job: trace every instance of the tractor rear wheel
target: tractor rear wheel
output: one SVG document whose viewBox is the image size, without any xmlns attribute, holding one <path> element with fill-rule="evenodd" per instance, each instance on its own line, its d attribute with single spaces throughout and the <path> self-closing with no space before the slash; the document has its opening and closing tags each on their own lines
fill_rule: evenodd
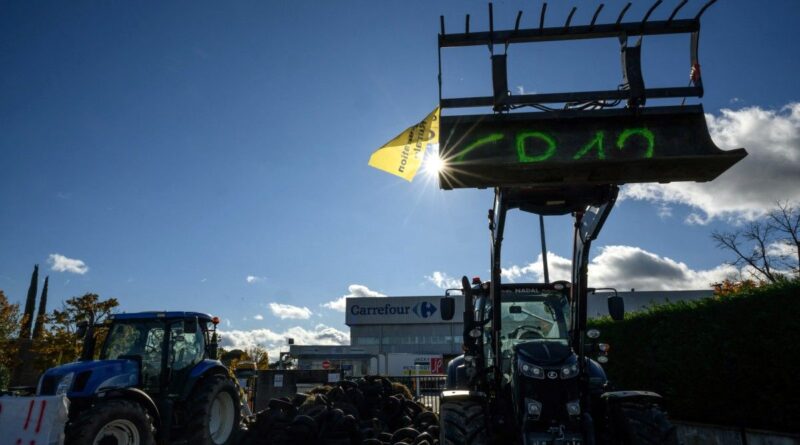
<svg viewBox="0 0 800 445">
<path fill-rule="evenodd" d="M 138 403 L 123 399 L 111 399 L 97 404 L 79 414 L 79 416 L 66 427 L 65 445 L 154 445 L 153 426 L 150 418 L 145 409 Z"/>
<path fill-rule="evenodd" d="M 187 429 L 188 443 L 195 445 L 229 445 L 234 443 L 238 432 L 241 414 L 239 396 L 237 388 L 229 378 L 221 375 L 206 377 L 197 387 L 188 405 L 189 415 L 189 423 Z"/>
<path fill-rule="evenodd" d="M 658 405 L 637 403 L 621 403 L 615 409 L 616 424 L 614 430 L 617 432 L 614 443 L 620 443 L 626 445 L 678 445 L 676 428 L 668 419 L 666 414 Z"/>
<path fill-rule="evenodd" d="M 468 400 L 454 400 L 442 403 L 440 407 L 440 445 L 484 445 L 489 443 L 487 435 L 485 410 L 483 404 Z"/>
</svg>

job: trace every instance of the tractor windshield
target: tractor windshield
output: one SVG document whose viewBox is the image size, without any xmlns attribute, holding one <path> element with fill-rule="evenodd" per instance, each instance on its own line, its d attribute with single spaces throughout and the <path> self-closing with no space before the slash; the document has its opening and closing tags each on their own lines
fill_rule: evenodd
<svg viewBox="0 0 800 445">
<path fill-rule="evenodd" d="M 518 343 L 534 341 L 561 341 L 566 344 L 569 338 L 570 308 L 569 300 L 564 292 L 552 290 L 539 290 L 535 289 L 525 290 L 517 289 L 513 291 L 503 291 L 501 305 L 502 328 L 500 334 L 503 356 L 510 356 L 511 349 Z"/>
<path fill-rule="evenodd" d="M 142 365 L 142 383 L 144 387 L 152 387 L 157 388 L 161 373 L 162 361 L 162 355 L 165 326 L 163 320 L 127 320 L 123 321 L 115 321 L 108 333 L 100 356 L 101 360 L 117 359 L 124 356 L 140 357 Z"/>
</svg>

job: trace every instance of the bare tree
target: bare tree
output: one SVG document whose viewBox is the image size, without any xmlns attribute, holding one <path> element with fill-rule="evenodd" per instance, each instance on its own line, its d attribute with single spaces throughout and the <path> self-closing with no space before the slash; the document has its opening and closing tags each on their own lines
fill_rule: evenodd
<svg viewBox="0 0 800 445">
<path fill-rule="evenodd" d="M 736 259 L 729 263 L 739 268 L 748 266 L 751 273 L 760 279 L 771 282 L 775 282 L 785 277 L 786 272 L 796 275 L 800 275 L 800 246 L 798 228 L 800 228 L 800 211 L 787 203 L 778 202 L 776 209 L 769 213 L 764 220 L 751 222 L 742 228 L 731 232 L 725 232 L 713 231 L 712 236 L 719 248 L 729 250 L 735 254 Z"/>
<path fill-rule="evenodd" d="M 785 203 L 777 202 L 777 209 L 773 210 L 769 215 L 769 223 L 778 233 L 781 238 L 778 245 L 775 246 L 774 253 L 779 259 L 782 265 L 788 269 L 793 271 L 795 275 L 800 276 L 800 209 L 790 206 L 788 202 Z"/>
</svg>

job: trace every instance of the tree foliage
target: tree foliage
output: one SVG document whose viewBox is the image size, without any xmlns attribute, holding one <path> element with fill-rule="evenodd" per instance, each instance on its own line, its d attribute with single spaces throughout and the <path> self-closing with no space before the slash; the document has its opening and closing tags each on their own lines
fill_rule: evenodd
<svg viewBox="0 0 800 445">
<path fill-rule="evenodd" d="M 37 290 L 38 288 L 38 264 L 34 266 L 27 295 L 26 302 L 20 329 L 19 338 L 28 339 L 31 337 L 31 329 L 34 318 L 34 314 Z"/>
<path fill-rule="evenodd" d="M 253 362 L 258 370 L 264 370 L 269 369 L 268 351 L 262 347 L 257 345 L 244 349 L 235 349 L 228 351 L 220 350 L 220 359 L 224 365 L 230 369 L 234 370 L 240 362 Z"/>
<path fill-rule="evenodd" d="M 264 370 L 268 369 L 269 362 L 268 355 L 268 351 L 264 348 L 258 345 L 247 349 L 246 352 L 248 359 L 255 363 L 258 370 Z"/>
<path fill-rule="evenodd" d="M 38 365 L 44 369 L 50 367 L 74 361 L 80 356 L 82 345 L 81 339 L 77 335 L 77 324 L 83 321 L 95 324 L 103 323 L 119 304 L 116 298 L 101 300 L 97 294 L 87 293 L 80 297 L 74 297 L 67 300 L 61 309 L 55 309 L 47 317 L 47 328 L 34 346 L 39 357 Z M 97 330 L 96 336 L 99 345 L 107 333 L 105 330 Z"/>
<path fill-rule="evenodd" d="M 712 238 L 716 241 L 717 247 L 732 252 L 735 256 L 735 260 L 728 263 L 739 268 L 743 268 L 757 280 L 773 283 L 786 278 L 787 275 L 800 276 L 800 209 L 789 204 L 779 202 L 774 210 L 761 220 L 754 221 L 736 230 L 727 232 L 713 231 Z"/>
<path fill-rule="evenodd" d="M 16 365 L 15 361 L 17 353 L 17 345 L 14 340 L 18 334 L 20 327 L 19 304 L 11 304 L 1 289 L 0 291 L 0 375 L 0 388 L 7 386 L 7 382 L 10 370 Z"/>
<path fill-rule="evenodd" d="M 786 363 L 800 354 L 800 343 L 793 341 L 791 335 L 800 330 L 800 319 L 796 315 L 800 309 L 800 278 L 755 286 L 751 283 L 733 283 L 726 294 L 700 300 L 669 302 L 652 306 L 644 310 L 625 314 L 625 321 L 615 322 L 608 317 L 589 321 L 590 325 L 601 330 L 601 341 L 612 345 L 608 363 L 603 365 L 616 390 L 650 390 L 661 394 L 670 416 L 676 419 L 706 423 L 783 431 L 800 431 L 800 380 L 795 367 Z"/>
</svg>

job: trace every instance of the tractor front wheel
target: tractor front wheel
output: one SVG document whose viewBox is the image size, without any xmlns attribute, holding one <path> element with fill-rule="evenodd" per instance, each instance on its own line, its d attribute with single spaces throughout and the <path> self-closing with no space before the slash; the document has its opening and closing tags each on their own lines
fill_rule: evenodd
<svg viewBox="0 0 800 445">
<path fill-rule="evenodd" d="M 467 400 L 453 400 L 442 403 L 440 407 L 440 445 L 484 445 L 489 443 L 486 428 L 486 419 L 484 405 L 475 401 Z"/>
<path fill-rule="evenodd" d="M 146 411 L 138 403 L 123 399 L 111 399 L 97 404 L 84 411 L 66 427 L 65 445 L 154 445 L 153 429 L 151 420 Z"/>
<path fill-rule="evenodd" d="M 229 445 L 234 443 L 239 427 L 241 412 L 238 390 L 232 381 L 224 376 L 219 375 L 209 377 L 203 380 L 195 390 L 194 394 L 189 403 L 190 418 L 188 428 L 189 443 L 193 445 Z"/>
</svg>

